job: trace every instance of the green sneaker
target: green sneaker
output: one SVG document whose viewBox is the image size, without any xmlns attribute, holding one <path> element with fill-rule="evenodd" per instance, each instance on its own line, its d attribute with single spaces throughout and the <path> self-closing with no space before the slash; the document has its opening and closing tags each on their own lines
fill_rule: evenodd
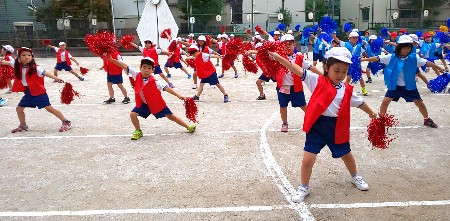
<svg viewBox="0 0 450 221">
<path fill-rule="evenodd" d="M 143 134 L 141 130 L 135 130 L 132 136 L 131 140 L 137 140 L 142 137 L 143 137 Z"/>
<path fill-rule="evenodd" d="M 194 133 L 196 129 L 196 125 L 194 124 L 190 124 L 192 125 L 188 125 L 187 130 L 189 133 Z"/>
</svg>

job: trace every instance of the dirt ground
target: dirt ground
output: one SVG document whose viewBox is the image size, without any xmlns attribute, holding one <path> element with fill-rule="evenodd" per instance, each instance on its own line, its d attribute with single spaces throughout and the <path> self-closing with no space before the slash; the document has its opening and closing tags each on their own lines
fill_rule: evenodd
<svg viewBox="0 0 450 221">
<path fill-rule="evenodd" d="M 302 204 L 291 204 L 289 197 L 299 184 L 305 134 L 301 130 L 304 114 L 300 109 L 288 108 L 289 133 L 279 133 L 281 123 L 274 82 L 267 83 L 264 87 L 268 100 L 256 101 L 258 93 L 255 83 L 260 74 L 244 73 L 241 62 L 236 62 L 240 76 L 236 80 L 230 70 L 221 81 L 232 102 L 224 104 L 222 95 L 216 87 L 206 86 L 199 103 L 199 124 L 194 134 L 185 133 L 185 129 L 167 119 L 139 118 L 145 136 L 137 141 L 130 140 L 134 128 L 129 119 L 129 113 L 134 106 L 134 95 L 128 80 L 124 74 L 124 83 L 132 100 L 130 104 L 119 103 L 124 97 L 115 86 L 116 103 L 109 106 L 101 103 L 108 98 L 105 72 L 97 69 L 103 64 L 98 57 L 79 57 L 80 66 L 91 69 L 82 83 L 68 72 L 60 72 L 61 78 L 70 82 L 82 96 L 70 105 L 62 105 L 59 98 L 62 85 L 45 78 L 46 87 L 52 104 L 72 122 L 72 130 L 62 133 L 58 132 L 61 123 L 58 119 L 44 110 L 26 109 L 28 132 L 13 134 L 9 131 L 18 125 L 15 108 L 23 94 L 5 94 L 6 90 L 0 91 L 1 95 L 10 101 L 1 109 L 0 145 L 0 220 L 449 220 L 450 214 L 450 150 L 448 146 L 450 122 L 450 94 L 431 94 L 422 82 L 418 82 L 419 90 L 432 118 L 440 126 L 437 130 L 424 127 L 422 117 L 415 105 L 402 100 L 389 106 L 389 111 L 399 119 L 400 125 L 394 132 L 398 138 L 385 150 L 373 149 L 367 139 L 366 127 L 370 120 L 364 111 L 352 108 L 351 148 L 356 160 L 359 172 L 370 186 L 370 191 L 358 191 L 350 182 L 348 173 L 342 161 L 331 157 L 330 151 L 326 148 L 318 155 L 311 181 L 311 193 Z M 374 110 L 378 110 L 386 90 L 381 75 L 366 87 L 371 95 L 363 98 Z M 176 90 L 186 96 L 193 96 L 192 82 L 179 70 L 170 69 Z M 163 96 L 172 112 L 186 120 L 182 101 L 165 92 Z M 56 58 L 37 58 L 36 62 L 46 70 L 52 71 Z M 140 56 L 125 56 L 124 60 L 133 67 L 138 68 Z M 434 73 L 426 73 L 428 79 L 435 78 Z M 160 63 L 164 64 L 166 56 L 160 56 Z M 360 86 L 355 84 L 355 91 L 360 92 Z M 305 87 L 307 100 L 311 94 Z"/>
</svg>

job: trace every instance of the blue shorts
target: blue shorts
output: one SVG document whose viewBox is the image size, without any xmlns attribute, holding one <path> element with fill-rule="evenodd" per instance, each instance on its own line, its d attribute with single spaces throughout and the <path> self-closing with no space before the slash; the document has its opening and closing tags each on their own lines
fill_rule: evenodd
<svg viewBox="0 0 450 221">
<path fill-rule="evenodd" d="M 290 90 L 290 94 L 288 94 L 280 93 L 278 87 L 276 88 L 278 97 L 279 104 L 281 108 L 286 107 L 288 106 L 289 102 L 291 102 L 291 106 L 294 107 L 301 107 L 306 105 L 306 101 L 305 99 L 304 92 L 302 91 L 298 92 L 294 92 L 294 86 L 291 86 Z"/>
<path fill-rule="evenodd" d="M 118 75 L 112 75 L 108 73 L 107 76 L 107 81 L 108 83 L 117 84 L 122 84 L 123 82 L 122 74 Z"/>
<path fill-rule="evenodd" d="M 217 74 L 215 71 L 213 74 L 212 74 L 207 78 L 201 79 L 200 83 L 206 84 L 207 83 L 211 85 L 221 84 L 220 83 L 218 79 Z"/>
<path fill-rule="evenodd" d="M 136 107 L 131 111 L 137 113 L 138 113 L 139 116 L 146 119 L 147 117 L 151 115 L 150 109 L 149 108 L 147 104 L 143 103 L 142 104 L 140 108 Z M 156 119 L 162 118 L 167 116 L 173 114 L 170 109 L 166 106 L 163 110 L 155 114 L 154 115 Z"/>
<path fill-rule="evenodd" d="M 314 53 L 313 51 L 313 61 L 317 61 L 317 59 L 320 63 L 321 62 L 324 60 L 324 55 L 323 57 L 322 51 L 319 51 L 319 53 Z"/>
<path fill-rule="evenodd" d="M 435 54 L 434 54 L 436 59 L 443 59 L 443 57 L 444 59 L 443 54 L 440 54 L 436 52 Z"/>
<path fill-rule="evenodd" d="M 335 117 L 329 117 L 321 115 L 318 119 L 313 125 L 310 131 L 306 134 L 306 138 L 304 150 L 311 153 L 316 154 L 320 153 L 321 149 L 326 145 L 328 146 L 332 154 L 332 158 L 339 158 L 347 154 L 351 151 L 349 142 L 342 144 L 335 144 L 335 130 L 337 118 Z"/>
<path fill-rule="evenodd" d="M 167 62 L 166 61 L 165 67 L 172 68 L 180 69 L 184 67 L 182 65 L 181 62 L 175 62 L 171 65 Z"/>
<path fill-rule="evenodd" d="M 57 63 L 54 69 L 58 70 L 59 71 L 63 70 L 64 69 L 66 71 L 71 71 L 72 69 L 69 65 L 68 66 L 66 61 L 65 61 L 61 63 Z"/>
<path fill-rule="evenodd" d="M 272 80 L 272 82 L 276 82 L 276 80 L 275 76 L 271 77 L 269 77 L 263 74 L 262 73 L 258 79 L 262 80 L 266 82 L 270 82 L 268 81 Z"/>
<path fill-rule="evenodd" d="M 158 66 L 155 66 L 154 70 L 154 74 L 162 74 L 163 73 L 161 69 L 160 65 L 156 65 Z"/>
<path fill-rule="evenodd" d="M 398 86 L 397 84 L 396 89 L 397 90 L 388 90 L 385 95 L 385 97 L 392 98 L 394 102 L 395 101 L 399 101 L 400 98 L 404 98 L 406 101 L 407 102 L 412 102 L 415 100 L 422 100 L 419 93 L 417 88 L 413 90 L 407 90 L 405 86 Z"/>
<path fill-rule="evenodd" d="M 21 99 L 18 105 L 19 107 L 23 107 L 36 108 L 41 109 L 51 105 L 49 99 L 48 95 L 46 94 L 47 93 L 36 96 L 31 95 L 29 90 L 28 87 L 25 87 L 24 94 L 25 94 Z"/>
<path fill-rule="evenodd" d="M 216 52 L 221 55 L 222 55 L 222 49 L 220 49 Z"/>
</svg>

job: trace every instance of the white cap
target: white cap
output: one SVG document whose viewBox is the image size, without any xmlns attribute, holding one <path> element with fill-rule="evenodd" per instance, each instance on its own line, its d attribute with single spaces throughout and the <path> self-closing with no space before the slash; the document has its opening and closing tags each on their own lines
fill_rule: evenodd
<svg viewBox="0 0 450 221">
<path fill-rule="evenodd" d="M 194 37 L 194 35 L 195 34 L 191 33 L 187 36 L 192 37 Z"/>
<path fill-rule="evenodd" d="M 261 36 L 259 35 L 255 35 L 255 37 L 253 38 L 260 40 L 262 40 Z"/>
<path fill-rule="evenodd" d="M 146 37 L 148 38 L 145 38 L 144 42 L 147 41 L 153 42 L 152 41 L 150 37 Z"/>
<path fill-rule="evenodd" d="M 346 63 L 351 64 L 352 64 L 351 58 L 352 58 L 351 52 L 348 49 L 344 47 L 334 47 L 330 49 L 330 50 L 326 52 L 324 57 L 328 59 L 328 58 L 332 58 L 331 57 Z"/>
<path fill-rule="evenodd" d="M 274 31 L 274 36 L 276 34 L 280 35 L 280 32 L 278 31 Z"/>
<path fill-rule="evenodd" d="M 234 34 L 230 34 L 230 37 L 234 37 Z"/>
<path fill-rule="evenodd" d="M 13 53 L 14 52 L 14 48 L 10 45 L 2 45 L 3 48 L 7 51 L 11 53 Z"/>
<path fill-rule="evenodd" d="M 206 37 L 204 35 L 200 35 L 197 40 L 199 41 L 203 40 L 201 41 L 206 41 Z"/>
<path fill-rule="evenodd" d="M 59 46 L 66 45 L 65 42 L 59 42 Z"/>
<path fill-rule="evenodd" d="M 281 38 L 281 42 L 288 41 L 295 41 L 295 40 L 294 36 L 290 34 L 285 34 L 287 35 L 283 35 Z"/>
<path fill-rule="evenodd" d="M 222 34 L 218 34 L 217 37 L 217 39 L 220 39 L 222 36 Z"/>
<path fill-rule="evenodd" d="M 411 34 L 409 35 L 414 42 L 419 43 L 419 39 L 417 35 L 415 34 Z"/>
<path fill-rule="evenodd" d="M 352 32 L 359 32 L 359 30 L 357 29 L 353 29 Z"/>
<path fill-rule="evenodd" d="M 152 58 L 148 57 L 145 57 L 141 59 L 141 61 L 144 60 L 148 60 L 154 63 L 154 60 Z"/>
<path fill-rule="evenodd" d="M 406 43 L 411 44 L 413 43 L 413 39 L 408 35 L 404 35 L 400 36 L 400 37 L 398 41 L 398 44 L 401 44 Z"/>
<path fill-rule="evenodd" d="M 369 38 L 369 40 L 376 40 L 377 38 L 377 36 L 375 35 L 370 35 Z"/>
<path fill-rule="evenodd" d="M 293 34 L 293 31 L 292 30 L 288 30 L 287 33 L 288 34 Z"/>
<path fill-rule="evenodd" d="M 257 32 L 256 31 L 255 36 L 258 35 L 258 36 L 261 35 Z"/>
<path fill-rule="evenodd" d="M 221 38 L 224 38 L 228 39 L 229 38 L 227 34 L 223 34 L 222 33 Z"/>
<path fill-rule="evenodd" d="M 192 45 L 188 48 L 188 52 L 195 51 L 199 51 L 199 49 L 196 45 Z"/>
<path fill-rule="evenodd" d="M 349 34 L 349 38 L 355 37 L 359 37 L 359 36 L 358 32 L 353 32 L 353 31 Z"/>
</svg>

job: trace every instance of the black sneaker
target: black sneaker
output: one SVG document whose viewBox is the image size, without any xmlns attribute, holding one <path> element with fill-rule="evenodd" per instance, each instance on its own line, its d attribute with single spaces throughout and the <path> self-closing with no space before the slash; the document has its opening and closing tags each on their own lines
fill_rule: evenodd
<svg viewBox="0 0 450 221">
<path fill-rule="evenodd" d="M 447 92 L 448 93 L 450 94 L 450 87 Z"/>
<path fill-rule="evenodd" d="M 109 98 L 109 99 L 103 102 L 103 103 L 108 104 L 114 103 L 115 102 L 115 98 Z"/>
<path fill-rule="evenodd" d="M 372 79 L 371 78 L 367 78 L 369 79 L 364 83 L 372 83 Z"/>
<path fill-rule="evenodd" d="M 432 128 L 438 128 L 438 125 L 434 123 L 432 119 L 430 118 L 426 119 L 424 119 L 424 125 Z"/>
<path fill-rule="evenodd" d="M 257 100 L 266 100 L 266 98 L 265 94 L 258 96 Z"/>
<path fill-rule="evenodd" d="M 127 104 L 130 103 L 130 98 L 129 97 L 125 97 L 123 101 L 122 102 L 123 104 Z"/>
<path fill-rule="evenodd" d="M 199 97 L 196 95 L 195 95 L 191 98 L 195 101 L 199 101 Z"/>
<path fill-rule="evenodd" d="M 78 77 L 80 81 L 84 81 L 84 78 L 80 76 L 81 77 Z"/>
</svg>

